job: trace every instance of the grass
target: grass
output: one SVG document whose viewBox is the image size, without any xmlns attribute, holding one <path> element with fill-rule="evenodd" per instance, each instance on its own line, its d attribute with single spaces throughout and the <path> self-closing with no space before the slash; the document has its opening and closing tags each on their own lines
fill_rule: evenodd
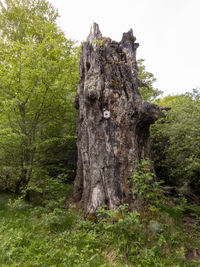
<svg viewBox="0 0 200 267">
<path fill-rule="evenodd" d="M 189 204 L 183 199 L 163 199 L 159 202 L 155 200 L 158 193 L 155 189 L 156 194 L 152 195 L 153 201 L 148 197 L 148 205 L 142 208 L 140 212 L 131 213 L 127 211 L 127 205 L 121 206 L 121 211 L 109 211 L 102 207 L 99 211 L 99 215 L 96 221 L 91 219 L 83 220 L 83 215 L 81 211 L 76 209 L 72 204 L 67 208 L 63 206 L 58 207 L 55 201 L 53 209 L 53 200 L 51 200 L 51 208 L 42 206 L 33 206 L 29 205 L 22 200 L 10 201 L 11 196 L 4 194 L 0 194 L 0 266 L 18 266 L 22 267 L 41 266 L 78 266 L 76 267 L 99 266 L 105 267 L 114 266 L 118 267 L 131 266 L 146 267 L 158 266 L 191 267 L 200 266 L 200 259 L 199 255 L 200 247 L 200 235 L 199 222 L 200 209 L 198 205 Z"/>
<path fill-rule="evenodd" d="M 51 212 L 47 212 L 44 207 L 33 207 L 21 204 L 19 207 L 13 207 L 8 204 L 8 197 L 1 194 L 0 201 L 0 266 L 101 266 L 101 256 L 98 255 L 98 239 L 97 239 L 94 231 L 82 231 L 81 219 L 82 215 L 77 211 L 72 208 L 66 211 L 56 208 Z"/>
</svg>

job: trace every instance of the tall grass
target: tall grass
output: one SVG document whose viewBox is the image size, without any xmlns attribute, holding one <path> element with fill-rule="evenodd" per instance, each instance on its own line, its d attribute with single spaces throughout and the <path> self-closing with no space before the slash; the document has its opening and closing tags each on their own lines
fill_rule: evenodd
<svg viewBox="0 0 200 267">
<path fill-rule="evenodd" d="M 0 266 L 69 266 L 85 267 L 90 266 L 105 266 L 139 266 L 143 267 L 162 266 L 189 266 L 200 266 L 200 261 L 198 255 L 200 247 L 199 241 L 200 239 L 199 220 L 200 208 L 196 205 L 189 204 L 182 199 L 167 199 L 162 196 L 162 192 L 158 190 L 159 184 L 156 185 L 153 191 L 149 184 L 144 178 L 140 180 L 142 174 L 140 169 L 133 179 L 137 187 L 133 190 L 138 190 L 137 194 L 140 196 L 140 200 L 145 203 L 140 212 L 129 212 L 126 204 L 121 206 L 119 211 L 109 211 L 105 207 L 99 208 L 98 218 L 90 218 L 83 220 L 83 213 L 71 204 L 66 208 L 64 203 L 51 200 L 51 205 L 33 206 L 25 202 L 21 199 L 16 201 L 10 200 L 10 196 L 4 195 L 0 195 Z M 140 189 L 145 191 L 144 200 Z M 147 181 L 152 180 L 146 172 Z"/>
</svg>

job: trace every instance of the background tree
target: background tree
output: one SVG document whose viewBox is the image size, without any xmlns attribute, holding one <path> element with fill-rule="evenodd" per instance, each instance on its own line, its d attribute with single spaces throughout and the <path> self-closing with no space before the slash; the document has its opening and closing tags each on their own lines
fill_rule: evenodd
<svg viewBox="0 0 200 267">
<path fill-rule="evenodd" d="M 200 136 L 200 89 L 195 89 L 192 93 L 188 93 L 180 95 L 168 96 L 158 101 L 158 105 L 166 105 L 171 106 L 171 110 L 166 113 L 166 117 L 157 122 L 152 126 L 153 146 L 153 151 L 155 166 L 158 177 L 166 181 L 167 184 L 179 186 L 190 185 L 195 192 L 199 193 L 200 175 L 200 148 L 199 144 Z"/>
<path fill-rule="evenodd" d="M 7 183 L 11 183 L 16 192 L 26 187 L 32 176 L 34 176 L 34 171 L 41 169 L 50 171 L 44 159 L 48 154 L 50 149 L 52 150 L 59 146 L 60 149 L 70 147 L 74 140 L 74 128 L 75 112 L 72 104 L 75 90 L 78 78 L 77 63 L 77 49 L 72 41 L 65 38 L 64 34 L 59 28 L 56 23 L 58 15 L 51 4 L 44 0 L 7 0 L 0 2 L 1 9 L 0 14 L 0 27 L 1 31 L 0 42 L 0 87 L 1 91 L 0 96 L 1 111 L 0 132 L 0 155 L 1 177 Z M 56 174 L 62 166 L 59 166 L 59 157 L 54 160 L 58 168 Z M 61 153 L 60 160 L 66 157 Z"/>
<path fill-rule="evenodd" d="M 145 66 L 144 63 L 145 60 L 143 59 L 139 59 L 138 61 L 137 59 L 138 71 L 138 78 L 140 82 L 139 83 L 139 88 L 142 98 L 146 101 L 152 102 L 153 103 L 158 97 L 158 96 L 162 95 L 163 92 L 162 91 L 155 88 L 154 87 L 154 83 L 156 80 L 155 76 L 151 73 L 147 71 Z"/>
</svg>

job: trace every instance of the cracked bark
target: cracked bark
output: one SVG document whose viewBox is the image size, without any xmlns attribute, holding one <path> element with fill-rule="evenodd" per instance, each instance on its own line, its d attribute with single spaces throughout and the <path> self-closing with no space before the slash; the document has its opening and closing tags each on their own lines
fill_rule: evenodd
<svg viewBox="0 0 200 267">
<path fill-rule="evenodd" d="M 142 100 L 138 87 L 138 71 L 136 61 L 136 51 L 139 45 L 133 35 L 132 30 L 123 34 L 122 40 L 118 42 L 113 41 L 109 38 L 104 38 L 101 33 L 97 24 L 94 23 L 86 42 L 82 43 L 82 48 L 79 65 L 80 73 L 80 81 L 77 90 L 77 95 L 75 101 L 75 106 L 77 109 L 77 138 L 78 154 L 77 173 L 74 186 L 74 198 L 85 211 L 86 215 L 91 214 L 95 214 L 99 206 L 106 205 L 110 209 L 117 209 L 122 203 L 129 203 L 130 208 L 134 209 L 134 200 L 132 196 L 129 180 L 133 174 L 137 162 L 143 159 L 151 159 L 150 149 L 149 126 L 165 114 L 161 111 L 168 108 L 162 108 L 146 102 Z M 104 111 L 110 111 L 110 118 L 106 119 L 103 115 Z"/>
</svg>

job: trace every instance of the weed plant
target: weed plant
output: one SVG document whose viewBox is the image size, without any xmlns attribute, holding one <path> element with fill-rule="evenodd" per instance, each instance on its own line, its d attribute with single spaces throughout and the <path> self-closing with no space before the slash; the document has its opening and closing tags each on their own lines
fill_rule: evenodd
<svg viewBox="0 0 200 267">
<path fill-rule="evenodd" d="M 117 210 L 108 210 L 104 207 L 99 208 L 98 215 L 94 221 L 90 218 L 83 220 L 83 213 L 72 204 L 66 206 L 63 201 L 59 202 L 60 208 L 57 204 L 57 200 L 49 199 L 51 205 L 34 206 L 26 203 L 22 199 L 14 202 L 9 200 L 9 196 L 1 195 L 0 200 L 0 266 L 78 266 L 76 267 L 99 266 L 105 267 L 114 266 L 135 266 L 139 267 L 166 266 L 189 266 L 200 266 L 200 262 L 197 256 L 200 248 L 199 241 L 200 236 L 199 225 L 199 218 L 200 210 L 197 205 L 188 204 L 186 200 L 182 197 L 177 199 L 165 198 L 160 187 L 160 183 L 155 181 L 155 177 L 149 173 L 143 161 L 138 167 L 132 179 L 133 189 L 133 194 L 138 195 L 138 200 L 141 204 L 140 210 L 133 212 L 129 211 L 128 205 L 123 205 Z"/>
</svg>

